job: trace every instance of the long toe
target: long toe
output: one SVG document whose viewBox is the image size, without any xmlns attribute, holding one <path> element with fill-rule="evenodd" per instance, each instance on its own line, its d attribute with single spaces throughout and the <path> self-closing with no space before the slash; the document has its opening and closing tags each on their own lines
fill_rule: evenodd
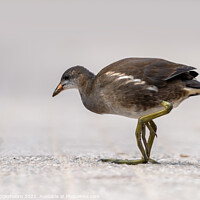
<svg viewBox="0 0 200 200">
<path fill-rule="evenodd" d="M 120 164 L 135 165 L 139 164 L 143 164 L 148 163 L 143 159 L 140 159 L 136 160 L 116 160 L 111 163 Z"/>
<path fill-rule="evenodd" d="M 160 163 L 150 158 L 149 157 L 149 162 L 153 164 L 160 164 Z"/>
</svg>

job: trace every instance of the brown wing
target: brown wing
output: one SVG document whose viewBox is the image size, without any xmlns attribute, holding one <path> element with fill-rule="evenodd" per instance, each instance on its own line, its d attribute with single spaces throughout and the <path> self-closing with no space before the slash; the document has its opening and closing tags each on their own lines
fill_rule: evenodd
<svg viewBox="0 0 200 200">
<path fill-rule="evenodd" d="M 166 85 L 167 81 L 176 77 L 181 79 L 184 78 L 187 80 L 193 79 L 194 77 L 198 75 L 199 74 L 191 70 L 196 69 L 193 67 L 184 65 L 171 62 L 166 60 L 153 58 L 128 58 L 116 62 L 108 66 L 103 69 L 97 74 L 96 78 L 101 85 L 102 86 L 108 84 L 110 84 L 113 80 L 109 74 L 116 73 L 120 73 L 124 75 L 130 75 L 134 76 L 135 79 L 140 79 L 148 84 L 153 85 L 157 87 L 162 87 Z"/>
<path fill-rule="evenodd" d="M 101 70 L 97 75 L 95 81 L 98 86 L 101 92 L 103 89 L 103 97 L 105 100 L 105 102 L 117 102 L 121 105 L 127 108 L 137 104 L 137 110 L 146 109 L 151 105 L 153 107 L 161 103 L 159 102 L 164 99 L 173 99 L 173 93 L 170 93 L 168 86 L 172 84 L 167 84 L 170 82 L 179 81 L 175 85 L 180 88 L 183 84 L 184 80 L 190 80 L 197 76 L 197 72 L 189 71 L 195 69 L 194 67 L 174 63 L 164 60 L 160 59 L 148 58 L 130 58 L 121 60 L 110 65 Z M 164 92 L 161 92 L 165 86 Z M 172 89 L 176 92 L 176 88 Z"/>
</svg>

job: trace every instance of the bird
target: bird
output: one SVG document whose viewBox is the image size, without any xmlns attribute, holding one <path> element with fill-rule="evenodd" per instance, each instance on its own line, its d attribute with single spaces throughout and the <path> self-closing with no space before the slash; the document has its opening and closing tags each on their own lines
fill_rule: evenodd
<svg viewBox="0 0 200 200">
<path fill-rule="evenodd" d="M 157 118 L 167 114 L 174 108 L 178 106 L 181 102 L 189 97 L 199 95 L 200 93 L 200 82 L 195 79 L 198 75 L 195 67 L 176 63 L 160 58 L 152 58 L 132 57 L 117 61 L 105 67 L 96 75 L 84 67 L 79 65 L 67 69 L 62 76 L 59 84 L 53 93 L 53 97 L 57 95 L 62 91 L 74 88 L 78 89 L 81 97 L 82 102 L 87 109 L 98 114 L 112 114 L 124 116 L 130 118 L 137 119 L 137 125 L 135 133 L 137 145 L 142 155 L 141 159 L 134 160 L 109 158 L 101 159 L 102 162 L 110 162 L 118 164 L 124 164 L 133 165 L 145 163 L 159 163 L 150 157 L 151 151 L 155 137 L 157 134 L 157 127 L 154 121 Z M 146 137 L 146 129 L 149 130 L 148 140 Z"/>
</svg>

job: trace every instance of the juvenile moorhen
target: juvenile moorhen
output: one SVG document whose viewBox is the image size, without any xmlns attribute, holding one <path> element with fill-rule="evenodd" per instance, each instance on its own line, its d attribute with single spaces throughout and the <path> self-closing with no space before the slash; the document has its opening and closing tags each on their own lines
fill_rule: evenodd
<svg viewBox="0 0 200 200">
<path fill-rule="evenodd" d="M 199 74 L 194 71 L 197 68 L 181 64 L 174 63 L 163 59 L 151 58 L 127 58 L 116 62 L 104 68 L 95 76 L 92 72 L 81 66 L 72 67 L 65 71 L 58 86 L 52 95 L 54 96 L 66 89 L 75 88 L 79 90 L 83 104 L 90 111 L 100 114 L 115 114 L 138 119 L 137 127 L 135 133 L 138 147 L 142 154 L 142 158 L 138 160 L 101 159 L 105 162 L 111 162 L 119 164 L 135 164 L 151 162 L 152 164 L 157 162 L 150 158 L 150 154 L 153 142 L 156 135 L 157 128 L 153 120 L 154 119 L 167 114 L 175 107 L 188 97 L 200 94 L 200 82 L 194 79 Z M 145 137 L 145 132 L 146 126 L 150 133 L 147 141 Z"/>
</svg>

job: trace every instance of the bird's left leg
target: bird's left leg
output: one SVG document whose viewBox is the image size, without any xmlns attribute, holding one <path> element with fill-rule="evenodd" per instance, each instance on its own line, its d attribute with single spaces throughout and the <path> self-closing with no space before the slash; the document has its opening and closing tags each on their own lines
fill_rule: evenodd
<svg viewBox="0 0 200 200">
<path fill-rule="evenodd" d="M 170 102 L 164 101 L 162 101 L 161 104 L 164 108 L 163 110 L 147 115 L 139 118 L 136 130 L 136 137 L 138 146 L 142 154 L 142 159 L 136 160 L 125 160 L 107 159 L 101 159 L 101 161 L 106 162 L 112 162 L 118 164 L 126 164 L 133 165 L 141 163 L 146 163 L 149 161 L 153 163 L 155 163 L 157 162 L 149 158 L 150 154 L 155 135 L 156 127 L 152 120 L 159 117 L 167 114 L 172 110 L 173 106 Z M 149 129 L 151 134 L 148 140 L 148 148 L 147 148 L 144 150 L 141 140 L 141 135 L 143 131 L 143 124 L 146 124 Z M 155 128 L 152 128 L 153 127 Z M 143 141 L 144 143 L 144 140 Z"/>
<path fill-rule="evenodd" d="M 156 135 L 157 127 L 155 123 L 153 122 L 153 118 L 154 119 L 167 114 L 172 110 L 173 106 L 171 103 L 164 101 L 163 100 L 161 104 L 164 108 L 164 109 L 155 113 L 150 114 L 142 117 L 140 118 L 143 123 L 145 123 L 145 124 L 148 128 L 150 132 L 150 135 L 148 141 L 148 148 L 146 148 L 146 153 L 148 157 L 148 161 L 152 163 L 159 163 L 150 158 L 150 154 L 154 139 Z"/>
<path fill-rule="evenodd" d="M 148 149 L 147 145 L 146 138 L 144 136 L 145 134 L 145 125 L 141 120 L 139 117 L 137 127 L 135 133 L 138 147 L 143 157 L 141 159 L 135 160 L 129 160 L 113 159 L 102 159 L 99 161 L 107 162 L 111 162 L 117 164 L 123 164 L 134 165 L 142 163 L 146 163 L 148 162 L 148 158 L 146 152 L 144 148 L 141 140 L 141 135 L 145 146 L 146 143 L 146 146 Z M 145 138 L 145 142 L 144 139 L 144 138 Z"/>
</svg>

